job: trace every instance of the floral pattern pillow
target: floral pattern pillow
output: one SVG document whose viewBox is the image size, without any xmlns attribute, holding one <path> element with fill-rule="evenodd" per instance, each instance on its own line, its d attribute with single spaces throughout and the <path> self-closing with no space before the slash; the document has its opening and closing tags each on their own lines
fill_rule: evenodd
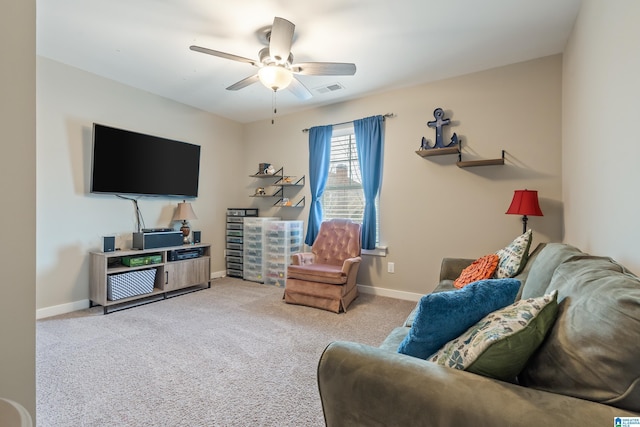
<svg viewBox="0 0 640 427">
<path fill-rule="evenodd" d="M 464 333 L 446 344 L 428 360 L 447 367 L 468 371 L 510 382 L 521 372 L 529 358 L 542 342 L 557 317 L 557 290 L 550 294 L 536 298 L 521 300 L 509 306 L 490 313 Z"/>
<path fill-rule="evenodd" d="M 532 231 L 529 230 L 518 237 L 506 247 L 497 251 L 496 253 L 500 259 L 494 275 L 495 278 L 506 278 L 513 277 L 519 273 L 524 267 L 527 260 L 532 238 Z"/>
</svg>

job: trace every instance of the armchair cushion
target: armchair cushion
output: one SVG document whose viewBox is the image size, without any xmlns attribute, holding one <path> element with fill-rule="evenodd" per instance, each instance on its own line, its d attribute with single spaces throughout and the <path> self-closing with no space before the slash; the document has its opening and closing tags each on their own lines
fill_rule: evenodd
<svg viewBox="0 0 640 427">
<path fill-rule="evenodd" d="M 297 279 L 315 282 L 319 282 L 331 284 L 345 284 L 348 276 L 342 272 L 342 266 L 326 264 L 308 264 L 303 266 L 291 265 L 288 268 L 288 278 L 292 278 Z"/>
</svg>

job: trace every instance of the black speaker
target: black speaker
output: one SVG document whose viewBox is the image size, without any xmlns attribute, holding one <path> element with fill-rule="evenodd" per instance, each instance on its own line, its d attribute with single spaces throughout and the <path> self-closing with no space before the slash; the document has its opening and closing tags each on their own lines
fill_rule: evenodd
<svg viewBox="0 0 640 427">
<path fill-rule="evenodd" d="M 103 252 L 113 252 L 115 249 L 115 237 L 113 236 L 106 236 L 104 237 L 103 238 Z"/>
<path fill-rule="evenodd" d="M 133 238 L 132 247 L 135 249 L 149 249 L 176 246 L 183 246 L 183 235 L 181 231 L 163 231 L 161 232 L 137 232 L 133 233 Z"/>
<path fill-rule="evenodd" d="M 193 231 L 193 242 L 196 243 L 201 243 L 201 231 Z"/>
</svg>

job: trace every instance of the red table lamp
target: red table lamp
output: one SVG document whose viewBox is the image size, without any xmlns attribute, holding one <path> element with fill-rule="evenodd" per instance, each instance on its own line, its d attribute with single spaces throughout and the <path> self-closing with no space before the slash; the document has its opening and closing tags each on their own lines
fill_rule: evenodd
<svg viewBox="0 0 640 427">
<path fill-rule="evenodd" d="M 539 206 L 537 191 L 533 190 L 528 190 L 515 190 L 511 204 L 505 214 L 510 214 L 523 215 L 522 222 L 523 220 L 523 233 L 525 233 L 527 228 L 527 215 L 536 216 L 544 216 Z"/>
</svg>

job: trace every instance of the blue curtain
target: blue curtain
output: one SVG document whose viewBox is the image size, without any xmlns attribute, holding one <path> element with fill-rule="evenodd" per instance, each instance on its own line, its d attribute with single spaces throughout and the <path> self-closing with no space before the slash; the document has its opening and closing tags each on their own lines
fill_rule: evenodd
<svg viewBox="0 0 640 427">
<path fill-rule="evenodd" d="M 312 245 L 315 240 L 318 233 L 323 216 L 322 205 L 320 199 L 324 192 L 328 177 L 330 161 L 332 129 L 332 125 L 313 127 L 309 129 L 309 174 L 310 188 L 312 199 L 309 213 L 308 226 L 305 241 L 306 245 Z"/>
<path fill-rule="evenodd" d="M 362 228 L 362 249 L 375 249 L 376 243 L 376 232 L 377 226 L 375 200 L 381 186 L 383 161 L 382 157 L 383 153 L 383 141 L 382 134 L 383 116 L 379 115 L 353 121 L 354 126 L 357 150 L 359 161 L 365 200 L 365 204 Z"/>
</svg>

